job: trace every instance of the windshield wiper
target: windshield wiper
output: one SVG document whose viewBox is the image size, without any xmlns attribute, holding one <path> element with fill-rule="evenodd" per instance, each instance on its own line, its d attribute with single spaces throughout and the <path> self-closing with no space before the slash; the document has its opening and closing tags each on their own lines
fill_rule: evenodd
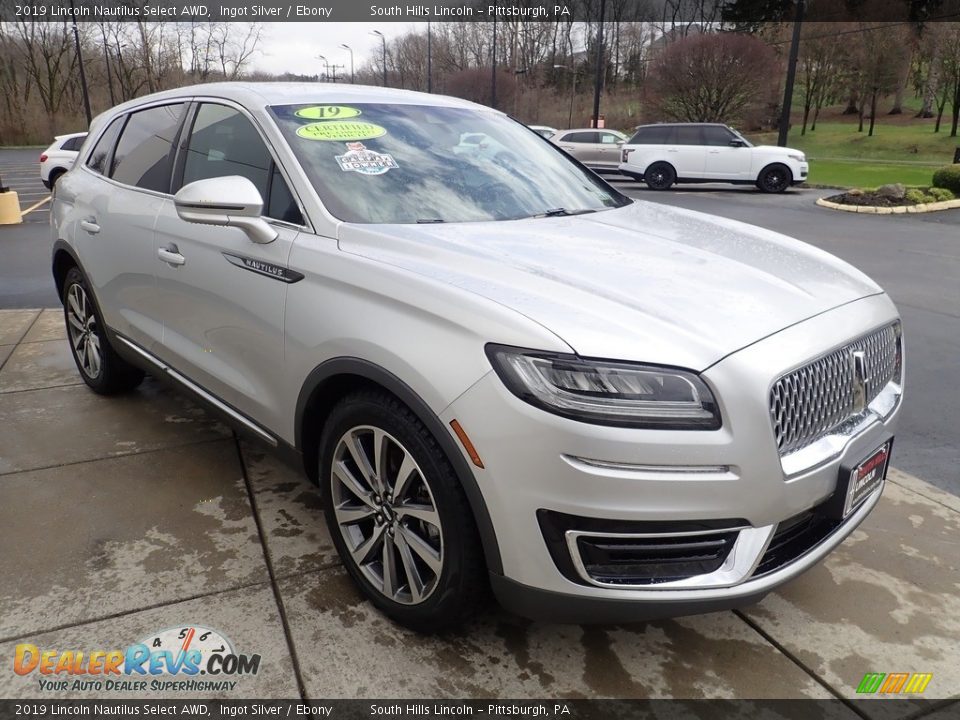
<svg viewBox="0 0 960 720">
<path fill-rule="evenodd" d="M 572 216 L 597 212 L 595 209 L 587 208 L 576 210 L 570 210 L 560 207 L 529 216 L 532 218 L 555 217 L 564 216 Z"/>
<path fill-rule="evenodd" d="M 422 218 L 415 221 L 419 224 L 426 224 L 445 223 L 446 221 L 442 219 L 438 218 Z"/>
</svg>

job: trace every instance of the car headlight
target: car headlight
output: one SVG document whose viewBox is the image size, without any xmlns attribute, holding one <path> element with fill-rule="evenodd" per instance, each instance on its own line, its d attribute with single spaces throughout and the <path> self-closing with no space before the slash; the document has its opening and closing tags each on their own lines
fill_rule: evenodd
<svg viewBox="0 0 960 720">
<path fill-rule="evenodd" d="M 497 374 L 511 392 L 519 398 L 546 411 L 580 421 L 598 424 L 642 428 L 693 430 L 713 430 L 721 426 L 718 407 L 710 390 L 696 374 L 685 370 L 623 362 L 587 359 L 572 355 L 547 353 L 491 344 L 486 347 L 487 354 Z"/>
<path fill-rule="evenodd" d="M 804 154 L 788 154 L 788 157 L 798 162 L 805 162 L 806 159 Z"/>
</svg>

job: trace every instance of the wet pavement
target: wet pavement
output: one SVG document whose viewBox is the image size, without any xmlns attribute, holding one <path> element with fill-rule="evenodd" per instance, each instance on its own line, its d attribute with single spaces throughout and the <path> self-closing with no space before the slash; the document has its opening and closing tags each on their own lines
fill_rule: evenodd
<svg viewBox="0 0 960 720">
<path fill-rule="evenodd" d="M 565 626 L 529 622 L 492 607 L 466 629 L 444 636 L 424 638 L 397 627 L 362 600 L 339 565 L 323 518 L 321 497 L 307 479 L 264 447 L 245 442 L 182 395 L 148 378 L 136 392 L 118 399 L 97 397 L 82 384 L 67 350 L 60 310 L 1 310 L 0 327 L 0 697 L 132 697 L 126 690 L 40 691 L 36 672 L 21 677 L 10 670 L 17 644 L 30 643 L 41 649 L 114 650 L 156 636 L 163 628 L 212 627 L 228 638 L 237 652 L 262 655 L 259 673 L 236 678 L 234 689 L 175 693 L 174 697 L 345 698 L 838 698 L 849 701 L 866 672 L 934 673 L 923 697 L 956 699 L 960 694 L 960 500 L 919 479 L 892 469 L 881 503 L 865 523 L 827 560 L 755 606 L 742 610 L 627 626 Z M 851 717 L 900 717 L 905 707 L 877 701 L 866 708 L 837 706 Z M 921 708 L 948 717 L 959 705 Z M 148 690 L 136 697 L 173 694 Z"/>
</svg>

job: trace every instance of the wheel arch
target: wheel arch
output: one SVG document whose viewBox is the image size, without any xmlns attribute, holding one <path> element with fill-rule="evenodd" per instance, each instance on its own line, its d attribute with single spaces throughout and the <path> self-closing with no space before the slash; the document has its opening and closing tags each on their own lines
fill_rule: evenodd
<svg viewBox="0 0 960 720">
<path fill-rule="evenodd" d="M 782 168 L 788 173 L 789 179 L 788 185 L 794 180 L 793 171 L 787 163 L 779 160 L 773 160 L 763 165 L 757 173 L 756 180 L 759 183 L 761 177 L 767 170 L 775 166 L 778 166 Z"/>
<path fill-rule="evenodd" d="M 52 271 L 58 296 L 63 303 L 63 289 L 67 273 L 71 267 L 77 267 L 86 278 L 87 276 L 81 263 L 77 257 L 73 249 L 66 241 L 58 239 L 54 244 L 52 251 Z"/>
<path fill-rule="evenodd" d="M 481 540 L 488 571 L 502 576 L 503 570 L 499 548 L 492 522 L 478 483 L 463 454 L 442 422 L 429 406 L 409 385 L 389 371 L 371 362 L 356 357 L 341 357 L 329 360 L 314 368 L 304 381 L 297 400 L 295 422 L 295 447 L 302 454 L 305 471 L 312 480 L 318 481 L 319 457 L 319 438 L 325 420 L 335 403 L 348 394 L 363 388 L 377 388 L 389 392 L 406 405 L 428 429 L 435 438 L 453 468 L 470 505 Z"/>
</svg>

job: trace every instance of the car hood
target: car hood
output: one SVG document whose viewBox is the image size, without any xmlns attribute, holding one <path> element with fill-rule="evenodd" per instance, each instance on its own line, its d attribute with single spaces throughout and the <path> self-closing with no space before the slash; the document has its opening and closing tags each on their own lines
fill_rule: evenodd
<svg viewBox="0 0 960 720">
<path fill-rule="evenodd" d="M 751 148 L 756 152 L 767 154 L 773 154 L 784 155 L 788 154 L 799 155 L 805 155 L 804 151 L 792 148 L 764 145 L 758 145 Z"/>
<path fill-rule="evenodd" d="M 836 307 L 883 291 L 864 274 L 825 252 L 785 236 L 739 222 L 649 202 L 637 202 L 625 207 L 586 215 L 493 222 L 416 225 L 341 225 L 340 249 L 385 262 L 477 294 L 515 310 L 548 328 L 580 355 L 667 364 L 702 370 L 729 354 L 789 326 Z"/>
</svg>

